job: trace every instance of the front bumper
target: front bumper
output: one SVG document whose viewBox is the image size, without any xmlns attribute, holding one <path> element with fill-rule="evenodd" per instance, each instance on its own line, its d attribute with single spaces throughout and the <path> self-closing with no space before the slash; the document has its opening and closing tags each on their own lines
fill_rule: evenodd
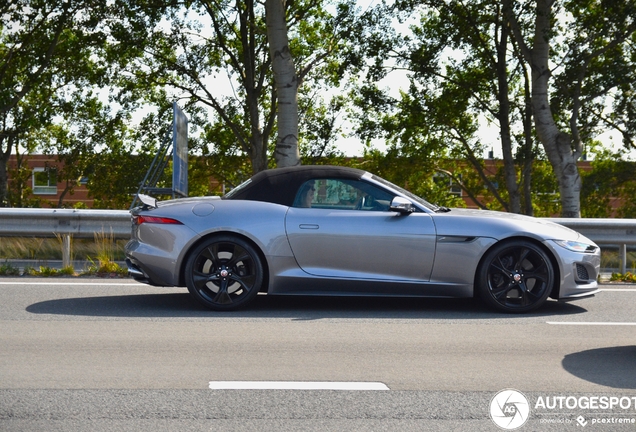
<svg viewBox="0 0 636 432">
<path fill-rule="evenodd" d="M 559 289 L 551 296 L 559 300 L 568 301 L 581 299 L 592 296 L 599 292 L 598 283 L 598 279 L 600 271 L 600 247 L 593 253 L 583 253 L 571 251 L 561 247 L 552 242 L 546 242 L 546 244 L 553 252 L 558 262 L 559 272 L 560 278 Z"/>
</svg>

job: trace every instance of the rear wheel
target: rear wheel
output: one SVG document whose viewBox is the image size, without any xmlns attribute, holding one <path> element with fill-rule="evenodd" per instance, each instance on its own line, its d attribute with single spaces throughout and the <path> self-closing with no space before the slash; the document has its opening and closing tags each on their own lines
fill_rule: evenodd
<svg viewBox="0 0 636 432">
<path fill-rule="evenodd" d="M 480 296 L 487 304 L 501 311 L 521 313 L 535 310 L 545 303 L 552 289 L 555 278 L 555 271 L 549 256 L 538 244 L 525 240 L 501 243 L 493 247 L 485 256 L 478 272 L 477 284 Z"/>
<path fill-rule="evenodd" d="M 216 310 L 231 310 L 239 308 L 250 302 L 258 293 L 263 283 L 263 266 L 260 258 L 254 247 L 241 238 L 229 236 L 220 236 L 208 239 L 191 252 L 186 264 L 186 284 L 192 296 L 209 308 Z"/>
</svg>

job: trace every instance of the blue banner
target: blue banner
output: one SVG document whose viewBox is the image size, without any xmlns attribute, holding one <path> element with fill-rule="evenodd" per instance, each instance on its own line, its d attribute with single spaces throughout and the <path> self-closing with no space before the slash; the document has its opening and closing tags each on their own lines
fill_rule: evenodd
<svg viewBox="0 0 636 432">
<path fill-rule="evenodd" d="M 173 192 L 184 197 L 188 197 L 188 119 L 174 101 L 173 106 L 174 115 L 173 126 Z"/>
</svg>

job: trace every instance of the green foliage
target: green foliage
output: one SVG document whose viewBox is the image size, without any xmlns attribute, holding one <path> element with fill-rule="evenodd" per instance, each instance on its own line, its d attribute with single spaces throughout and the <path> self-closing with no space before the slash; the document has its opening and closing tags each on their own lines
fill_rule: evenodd
<svg viewBox="0 0 636 432">
<path fill-rule="evenodd" d="M 89 264 L 86 269 L 77 274 L 72 266 L 59 269 L 44 265 L 36 267 L 30 266 L 25 267 L 23 274 L 29 276 L 49 277 L 60 276 L 89 276 L 112 277 L 127 277 L 127 270 L 114 261 L 116 257 L 120 259 L 123 257 L 121 251 L 123 245 L 122 241 L 116 242 L 112 234 L 102 232 L 95 235 L 94 242 L 74 240 L 73 247 L 76 256 L 83 260 L 87 260 Z M 0 243 L 0 257 L 8 259 L 33 259 L 45 261 L 61 258 L 61 248 L 60 239 L 11 238 Z M 4 264 L 0 265 L 0 275 L 20 275 L 19 269 L 12 267 L 6 260 Z M 94 261 L 91 255 L 96 257 Z"/>
<path fill-rule="evenodd" d="M 636 274 L 635 274 L 631 272 L 626 272 L 625 274 L 617 273 L 612 273 L 611 278 L 610 276 L 610 281 L 617 282 L 621 282 L 636 283 Z"/>
<path fill-rule="evenodd" d="M 523 125 L 518 133 L 509 127 L 511 119 L 524 117 L 529 109 L 527 105 L 510 101 L 514 97 L 523 96 L 523 76 L 514 57 L 501 57 L 498 53 L 506 50 L 509 41 L 499 2 L 489 1 L 470 2 L 423 0 L 398 2 L 392 7 L 377 7 L 386 15 L 408 18 L 414 15 L 420 19 L 410 27 L 410 33 L 375 35 L 391 42 L 383 45 L 371 44 L 377 50 L 374 54 L 370 48 L 367 54 L 383 65 L 386 72 L 396 68 L 407 70 L 408 87 L 398 95 L 384 91 L 375 83 L 377 66 L 369 67 L 369 81 L 352 93 L 354 102 L 359 109 L 356 113 L 357 133 L 364 139 L 382 136 L 389 142 L 390 151 L 401 157 L 416 158 L 426 171 L 431 172 L 435 169 L 433 161 L 460 160 L 461 169 L 457 176 L 466 179 L 464 187 L 478 206 L 521 212 L 519 186 L 525 183 L 527 171 L 521 168 L 532 161 L 534 141 L 526 139 L 527 132 Z M 483 154 L 494 145 L 481 139 L 477 132 L 488 123 L 499 128 L 505 167 L 497 184 L 490 182 L 490 176 L 483 161 Z M 376 22 L 380 33 L 384 31 L 386 23 L 378 13 Z M 484 186 L 488 191 L 484 201 L 480 199 Z"/>
<path fill-rule="evenodd" d="M 127 276 L 127 269 L 123 268 L 116 263 L 112 261 L 108 260 L 100 260 L 96 263 L 89 258 L 89 265 L 85 270 L 81 272 L 80 276 L 88 276 L 111 277 L 123 277 Z"/>
<path fill-rule="evenodd" d="M 535 217 L 554 217 L 559 215 L 561 206 L 560 201 L 560 195 L 557 182 L 551 166 L 547 161 L 542 159 L 537 161 L 533 164 L 532 179 L 532 203 Z"/>
<path fill-rule="evenodd" d="M 25 159 L 26 157 L 22 155 L 18 155 L 17 160 L 17 167 L 8 170 L 8 176 L 9 178 L 6 197 L 8 206 L 12 207 L 33 208 L 42 208 L 43 201 L 40 197 L 32 195 L 32 188 L 27 186 L 28 182 L 31 178 L 33 172 L 26 166 Z"/>
<path fill-rule="evenodd" d="M 116 244 L 112 233 L 99 232 L 94 234 L 95 244 L 97 247 L 97 263 L 90 257 L 86 257 L 90 263 L 87 269 L 81 275 L 113 276 L 127 276 L 127 270 L 120 267 L 114 260 Z"/>
<path fill-rule="evenodd" d="M 121 87 L 114 91 L 121 83 L 118 68 L 125 64 L 132 53 L 141 54 L 144 45 L 138 37 L 161 18 L 165 9 L 153 7 L 142 8 L 127 2 L 52 2 L 41 0 L 11 0 L 0 8 L 3 18 L 0 33 L 0 205 L 35 205 L 24 186 L 26 172 L 18 171 L 12 186 L 12 193 L 7 195 L 5 168 L 8 159 L 14 149 L 23 148 L 27 153 L 38 150 L 60 155 L 66 167 L 59 177 L 66 185 L 63 195 L 72 193 L 79 180 L 98 161 L 96 156 L 103 148 L 116 146 L 123 138 L 126 130 L 123 124 L 129 122 L 128 113 L 138 105 L 140 99 L 127 97 L 130 93 L 141 94 Z M 108 107 L 105 102 L 104 93 L 110 94 Z M 113 106 L 118 106 L 118 112 L 112 112 Z"/>
<path fill-rule="evenodd" d="M 605 1 L 601 3 L 591 0 L 569 0 L 562 3 L 562 9 L 558 10 L 560 16 L 567 16 L 571 17 L 568 23 L 555 28 L 563 37 L 554 48 L 555 63 L 561 64 L 554 78 L 553 112 L 556 112 L 563 128 L 568 130 L 572 112 L 577 115 L 578 128 L 582 131 L 582 140 L 588 144 L 597 135 L 609 129 L 613 129 L 622 137 L 625 148 L 634 148 L 636 144 L 633 138 L 636 124 L 636 113 L 635 107 L 636 94 L 633 90 L 633 84 L 636 80 L 636 70 L 634 66 L 634 51 L 633 47 L 636 28 L 633 18 L 636 14 L 636 2 L 632 0 L 620 1 Z M 581 105 L 577 112 L 577 104 Z"/>
<path fill-rule="evenodd" d="M 249 158 L 247 158 L 241 148 L 237 148 L 233 133 L 221 123 L 219 122 L 213 124 L 207 125 L 198 150 L 205 157 L 203 169 L 212 177 L 216 179 L 229 190 L 237 186 L 249 178 L 252 174 L 252 167 Z"/>
<path fill-rule="evenodd" d="M 19 276 L 20 272 L 18 268 L 14 267 L 9 263 L 5 261 L 5 263 L 0 264 L 0 276 Z"/>
<path fill-rule="evenodd" d="M 347 165 L 372 172 L 417 195 L 434 204 L 452 207 L 465 207 L 464 201 L 458 196 L 451 193 L 451 186 L 458 189 L 461 187 L 456 183 L 457 178 L 450 178 L 443 174 L 436 177 L 435 174 L 446 170 L 437 170 L 433 167 L 428 169 L 420 164 L 420 159 L 414 158 L 400 157 L 392 150 L 386 155 L 376 150 L 369 150 L 363 158 L 350 160 Z M 451 160 L 446 163 L 453 164 Z"/>
<path fill-rule="evenodd" d="M 59 270 L 57 269 L 46 266 L 41 266 L 37 269 L 30 267 L 26 267 L 23 273 L 26 276 L 51 277 L 66 275 L 74 275 L 75 273 L 72 267 Z"/>
<path fill-rule="evenodd" d="M 54 238 L 34 238 L 12 237 L 10 238 L 3 238 L 0 242 L 0 259 L 35 260 L 47 261 L 48 260 L 62 260 L 62 248 L 58 239 Z M 82 239 L 73 239 L 72 250 L 72 259 L 77 259 L 84 260 L 91 256 L 95 257 L 98 256 L 103 247 L 94 240 Z M 113 259 L 123 260 L 124 256 L 123 250 L 126 240 L 116 240 L 110 248 L 112 252 Z"/>
<path fill-rule="evenodd" d="M 97 258 L 100 263 L 108 263 L 113 261 L 114 257 L 114 237 L 112 232 L 108 233 L 102 232 L 94 233 L 94 239 L 98 249 Z"/>
<path fill-rule="evenodd" d="M 612 154 L 607 151 L 601 150 L 595 153 L 595 159 L 591 163 L 592 169 L 582 173 L 583 184 L 582 193 L 582 216 L 599 218 L 606 217 L 614 217 L 631 218 L 636 217 L 636 178 L 634 178 L 634 170 L 636 163 L 622 160 L 620 154 Z M 617 208 L 616 213 L 611 209 Z"/>
<path fill-rule="evenodd" d="M 26 276 L 35 276 L 37 275 L 37 271 L 34 267 L 30 266 L 26 266 L 23 271 L 23 275 Z"/>
<path fill-rule="evenodd" d="M 137 192 L 139 183 L 142 181 L 154 155 L 148 154 L 139 154 L 131 157 L 130 150 L 122 148 L 104 152 L 98 155 L 98 161 L 92 166 L 87 185 L 90 195 L 94 200 L 94 208 L 115 209 L 129 209 L 133 195 Z"/>
<path fill-rule="evenodd" d="M 532 165 L 542 156 L 536 134 L 533 130 L 531 103 L 533 99 L 529 60 L 537 11 L 534 3 L 487 0 L 471 1 L 405 0 L 377 6 L 364 35 L 359 41 L 363 53 L 370 58 L 365 82 L 352 92 L 352 99 L 358 109 L 354 114 L 358 133 L 365 141 L 380 136 L 389 141 L 389 148 L 409 156 L 417 154 L 411 149 L 418 148 L 422 164 L 428 159 L 442 160 L 449 157 L 468 162 L 487 187 L 489 197 L 479 205 L 546 216 L 563 207 L 545 195 L 538 197 Z M 625 143 L 631 142 L 636 122 L 633 86 L 635 80 L 632 49 L 635 26 L 632 18 L 636 2 L 610 2 L 612 7 L 599 7 L 591 2 L 554 2 L 555 14 L 550 33 L 555 44 L 550 52 L 555 86 L 550 86 L 552 107 L 557 124 L 572 137 L 573 151 L 582 143 L 589 147 L 595 134 L 615 127 L 622 135 Z M 497 186 L 488 183 L 489 177 L 481 162 L 484 150 L 493 147 L 493 143 L 483 142 L 475 132 L 486 125 L 497 130 L 502 150 L 504 166 L 496 181 Z M 408 71 L 408 84 L 399 95 L 384 90 L 378 81 L 397 69 Z M 410 22 L 409 30 L 399 34 L 386 30 L 387 23 L 396 18 Z M 555 192 L 560 188 L 549 186 L 543 173 L 558 178 L 540 166 L 539 181 Z M 606 110 L 609 105 L 621 109 Z M 378 31 L 368 37 L 373 27 Z M 562 199 L 558 193 L 551 198 Z"/>
<path fill-rule="evenodd" d="M 336 141 L 344 136 L 342 130 L 337 122 L 345 104 L 343 96 L 334 96 L 329 103 L 324 103 L 323 99 L 315 95 L 314 99 L 302 98 L 299 106 L 300 112 L 299 117 L 303 126 L 300 142 L 300 150 L 303 164 L 334 164 L 339 160 L 345 155 L 336 147 Z"/>
<path fill-rule="evenodd" d="M 65 2 L 11 0 L 0 6 L 3 18 L 0 28 L 0 205 L 25 206 L 49 205 L 28 190 L 29 171 L 23 163 L 9 173 L 10 185 L 2 168 L 11 153 L 44 152 L 58 155 L 66 168 L 58 173 L 67 194 L 72 194 L 83 177 L 97 208 L 127 208 L 171 122 L 171 103 L 176 99 L 190 117 L 190 195 L 219 194 L 248 178 L 253 172 L 272 166 L 277 96 L 273 90 L 263 2 Z M 288 32 L 299 81 L 300 145 L 303 163 L 357 164 L 408 188 L 431 201 L 450 206 L 459 203 L 448 187 L 462 187 L 479 207 L 533 213 L 538 216 L 556 215 L 560 210 L 557 177 L 544 161 L 531 125 L 529 69 L 511 35 L 502 2 L 495 0 L 460 1 L 408 0 L 377 4 L 361 11 L 353 1 L 320 2 L 306 0 L 287 3 Z M 570 0 L 555 4 L 551 107 L 562 130 L 577 122 L 578 138 L 590 149 L 594 135 L 612 128 L 618 131 L 626 146 L 632 146 L 636 123 L 633 45 L 635 0 L 602 3 Z M 583 173 L 582 216 L 608 216 L 611 196 L 622 200 L 617 216 L 634 217 L 636 184 L 624 175 L 629 171 L 617 162 L 597 160 L 591 172 Z M 345 136 L 344 116 L 369 149 L 363 161 L 345 159 L 336 144 Z M 496 144 L 477 133 L 486 125 L 494 128 L 504 156 L 504 167 L 493 174 L 485 166 L 482 155 Z M 511 2 L 523 37 L 532 34 L 535 9 L 530 2 Z M 379 155 L 373 147 L 380 141 L 389 149 Z M 387 90 L 401 80 L 401 92 Z M 220 185 L 210 185 L 210 177 L 220 180 Z M 142 112 L 145 117 L 134 127 Z"/>
</svg>

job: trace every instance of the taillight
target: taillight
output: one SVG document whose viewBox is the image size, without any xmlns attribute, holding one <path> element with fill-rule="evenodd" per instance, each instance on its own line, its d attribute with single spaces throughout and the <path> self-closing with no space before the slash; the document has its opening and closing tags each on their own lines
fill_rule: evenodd
<svg viewBox="0 0 636 432">
<path fill-rule="evenodd" d="M 144 223 L 163 224 L 182 224 L 181 222 L 175 219 L 162 217 L 146 216 L 138 215 L 133 217 L 133 221 L 135 225 L 140 225 Z"/>
</svg>

